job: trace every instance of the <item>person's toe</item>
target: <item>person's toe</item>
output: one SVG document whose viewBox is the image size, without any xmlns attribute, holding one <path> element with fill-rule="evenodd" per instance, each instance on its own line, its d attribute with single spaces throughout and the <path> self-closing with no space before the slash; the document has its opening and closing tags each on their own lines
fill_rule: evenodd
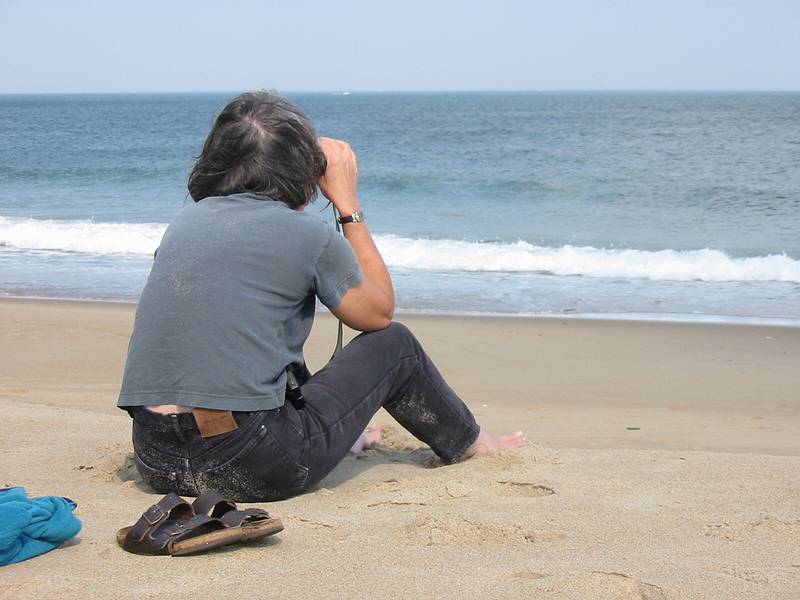
<svg viewBox="0 0 800 600">
<path fill-rule="evenodd" d="M 505 440 L 509 447 L 514 448 L 519 448 L 527 446 L 527 439 L 523 435 L 521 431 L 517 431 L 507 436 Z"/>
</svg>

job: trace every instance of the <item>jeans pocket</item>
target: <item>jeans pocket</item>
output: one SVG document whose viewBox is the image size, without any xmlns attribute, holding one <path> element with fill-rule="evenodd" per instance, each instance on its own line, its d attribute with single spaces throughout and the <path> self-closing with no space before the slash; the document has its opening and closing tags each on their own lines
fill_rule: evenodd
<svg viewBox="0 0 800 600">
<path fill-rule="evenodd" d="M 212 468 L 194 472 L 194 479 L 200 492 L 212 488 L 235 501 L 250 502 L 281 499 L 289 497 L 301 491 L 308 477 L 308 469 L 293 459 L 266 425 L 262 423 L 252 435 L 251 439 L 234 457 Z"/>
</svg>

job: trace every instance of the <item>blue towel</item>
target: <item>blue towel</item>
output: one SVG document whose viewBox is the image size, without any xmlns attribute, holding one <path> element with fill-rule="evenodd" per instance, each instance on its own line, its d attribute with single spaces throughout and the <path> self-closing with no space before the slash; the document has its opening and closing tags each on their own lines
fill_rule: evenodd
<svg viewBox="0 0 800 600">
<path fill-rule="evenodd" d="M 81 523 L 72 513 L 76 506 L 74 502 L 66 498 L 51 496 L 28 498 L 25 488 L 16 487 L 0 489 L 0 565 L 19 562 L 54 549 L 63 542 L 75 536 L 81 528 Z"/>
</svg>

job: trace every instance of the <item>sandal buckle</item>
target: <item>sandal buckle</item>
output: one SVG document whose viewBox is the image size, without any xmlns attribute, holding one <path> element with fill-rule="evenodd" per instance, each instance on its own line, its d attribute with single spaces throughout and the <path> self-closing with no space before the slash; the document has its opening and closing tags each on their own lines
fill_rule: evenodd
<svg viewBox="0 0 800 600">
<path fill-rule="evenodd" d="M 144 518 L 150 526 L 154 525 L 163 519 L 167 515 L 159 505 L 153 505 L 144 512 L 143 515 Z"/>
</svg>

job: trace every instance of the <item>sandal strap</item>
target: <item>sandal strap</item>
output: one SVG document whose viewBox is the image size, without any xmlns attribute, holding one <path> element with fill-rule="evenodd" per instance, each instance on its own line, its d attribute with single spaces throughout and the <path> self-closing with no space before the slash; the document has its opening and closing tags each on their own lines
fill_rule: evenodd
<svg viewBox="0 0 800 600">
<path fill-rule="evenodd" d="M 214 490 L 207 490 L 198 496 L 191 505 L 196 515 L 205 514 L 216 518 L 220 518 L 226 513 L 230 511 L 234 511 L 238 508 L 235 503 L 218 492 Z"/>
<path fill-rule="evenodd" d="M 171 492 L 165 496 L 158 502 L 147 509 L 126 534 L 123 548 L 129 551 L 146 552 L 150 553 L 161 550 L 165 546 L 171 531 L 179 528 L 182 522 L 188 520 L 193 513 L 192 508 L 188 503 L 175 493 Z M 167 520 L 175 520 L 175 523 L 164 525 Z M 165 539 L 164 534 L 168 534 Z"/>
<path fill-rule="evenodd" d="M 231 511 L 226 513 L 219 519 L 224 523 L 226 527 L 240 527 L 243 523 L 267 520 L 271 518 L 268 512 L 262 509 L 256 508 L 248 508 L 250 509 Z"/>
</svg>

